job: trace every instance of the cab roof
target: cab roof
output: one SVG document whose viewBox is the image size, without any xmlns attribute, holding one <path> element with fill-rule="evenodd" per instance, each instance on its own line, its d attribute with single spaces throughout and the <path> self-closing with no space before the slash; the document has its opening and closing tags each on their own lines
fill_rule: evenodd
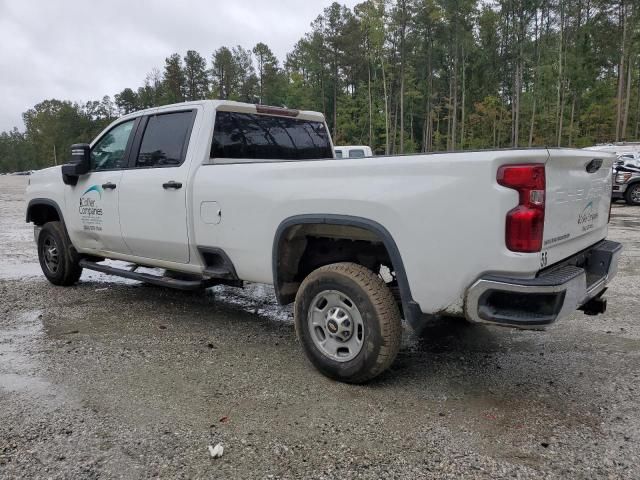
<svg viewBox="0 0 640 480">
<path fill-rule="evenodd" d="M 132 117 L 163 111 L 168 111 L 182 109 L 194 106 L 211 105 L 215 110 L 280 116 L 322 122 L 326 121 L 323 114 L 315 111 L 299 110 L 280 107 L 254 104 L 247 103 L 228 100 L 198 100 L 154 107 L 130 113 L 121 118 Z"/>
</svg>

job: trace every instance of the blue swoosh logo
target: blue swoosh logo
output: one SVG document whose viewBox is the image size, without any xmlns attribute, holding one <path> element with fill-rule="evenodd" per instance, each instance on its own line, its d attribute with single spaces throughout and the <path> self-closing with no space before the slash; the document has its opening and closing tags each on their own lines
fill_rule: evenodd
<svg viewBox="0 0 640 480">
<path fill-rule="evenodd" d="M 102 190 L 100 186 L 98 185 L 94 185 L 90 187 L 81 195 L 84 196 L 90 192 L 93 191 L 97 192 L 101 199 Z"/>
</svg>

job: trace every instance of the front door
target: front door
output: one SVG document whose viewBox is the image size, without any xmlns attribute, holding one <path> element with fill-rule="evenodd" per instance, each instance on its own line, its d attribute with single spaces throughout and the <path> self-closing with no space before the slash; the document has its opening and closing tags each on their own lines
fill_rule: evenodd
<svg viewBox="0 0 640 480">
<path fill-rule="evenodd" d="M 91 151 L 91 169 L 89 173 L 80 176 L 75 186 L 66 186 L 65 197 L 66 208 L 65 223 L 71 240 L 77 247 L 117 253 L 130 253 L 122 238 L 120 226 L 118 206 L 119 198 L 119 188 L 124 168 L 126 168 L 136 120 L 129 120 L 115 126 L 107 132 L 96 142 Z"/>
<path fill-rule="evenodd" d="M 189 243 L 187 225 L 187 183 L 190 163 L 185 161 L 195 116 L 194 110 L 176 112 L 160 113 L 147 117 L 141 125 L 132 150 L 131 168 L 124 171 L 119 188 L 119 201 L 120 223 L 123 237 L 132 254 L 136 256 L 179 263 L 189 263 Z"/>
</svg>

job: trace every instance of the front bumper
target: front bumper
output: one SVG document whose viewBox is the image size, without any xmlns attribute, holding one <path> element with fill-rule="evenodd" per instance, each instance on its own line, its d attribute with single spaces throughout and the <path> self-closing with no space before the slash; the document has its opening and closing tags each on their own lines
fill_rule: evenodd
<svg viewBox="0 0 640 480">
<path fill-rule="evenodd" d="M 605 240 L 574 256 L 542 271 L 534 279 L 517 279 L 494 275 L 488 275 L 480 278 L 468 289 L 465 301 L 465 312 L 467 319 L 473 322 L 517 327 L 539 329 L 569 315 L 589 302 L 599 299 L 606 289 L 607 285 L 617 272 L 619 257 L 622 251 L 622 245 L 616 242 Z"/>
<path fill-rule="evenodd" d="M 612 188 L 612 198 L 617 199 L 619 199 L 624 198 L 624 194 L 627 188 L 627 184 L 614 184 Z"/>
</svg>

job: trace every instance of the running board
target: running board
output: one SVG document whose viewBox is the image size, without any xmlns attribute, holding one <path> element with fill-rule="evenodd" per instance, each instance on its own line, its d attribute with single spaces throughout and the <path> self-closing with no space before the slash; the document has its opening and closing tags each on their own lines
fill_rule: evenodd
<svg viewBox="0 0 640 480">
<path fill-rule="evenodd" d="M 197 290 L 209 287 L 211 282 L 200 280 L 181 280 L 168 277 L 162 277 L 145 273 L 139 273 L 131 269 L 127 269 L 117 268 L 92 262 L 86 259 L 82 259 L 78 262 L 81 267 L 103 273 L 140 281 L 154 285 L 167 287 L 182 290 Z"/>
</svg>

